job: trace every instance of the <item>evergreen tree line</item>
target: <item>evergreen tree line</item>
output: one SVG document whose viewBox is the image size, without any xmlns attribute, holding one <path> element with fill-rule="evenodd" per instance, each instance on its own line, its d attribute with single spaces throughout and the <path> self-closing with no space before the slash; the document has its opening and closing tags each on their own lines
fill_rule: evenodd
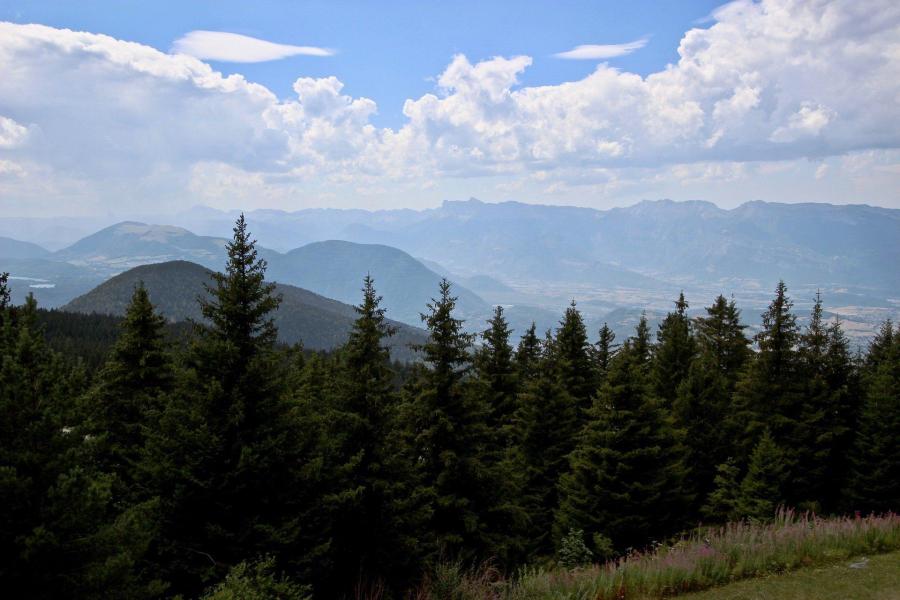
<svg viewBox="0 0 900 600">
<path fill-rule="evenodd" d="M 653 334 L 645 318 L 621 345 L 606 325 L 593 345 L 574 301 L 555 330 L 540 336 L 533 325 L 515 346 L 501 306 L 478 337 L 465 332 L 449 282 L 443 281 L 422 317 L 429 339 L 419 350 L 422 361 L 398 373 L 384 344 L 391 333 L 372 278 L 365 278 L 356 323 L 344 347 L 330 354 L 312 354 L 278 345 L 272 315 L 279 305 L 242 215 L 235 225 L 225 272 L 213 275 L 203 313 L 186 343 L 174 346 L 143 285 L 137 287 L 113 348 L 96 374 L 46 345 L 33 299 L 12 307 L 5 277 L 0 277 L 0 568 L 0 585 L 11 598 L 354 598 L 380 590 L 386 598 L 401 598 L 436 562 L 493 560 L 503 569 L 554 561 L 568 566 L 641 548 L 703 522 L 770 518 L 780 504 L 828 513 L 896 510 L 900 496 L 900 331 L 886 321 L 865 355 L 853 355 L 839 321 L 826 322 L 818 297 L 808 325 L 799 327 L 785 285 L 780 282 L 755 339 L 748 338 L 735 302 L 719 295 L 702 317 L 690 318 L 683 294 Z"/>
</svg>

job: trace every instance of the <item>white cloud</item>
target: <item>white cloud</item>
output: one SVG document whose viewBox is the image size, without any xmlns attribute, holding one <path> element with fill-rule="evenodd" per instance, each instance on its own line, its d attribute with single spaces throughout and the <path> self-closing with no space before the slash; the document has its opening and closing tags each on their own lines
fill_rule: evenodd
<svg viewBox="0 0 900 600">
<path fill-rule="evenodd" d="M 621 44 L 587 45 L 580 45 L 570 50 L 554 54 L 555 57 L 564 59 L 577 60 L 603 60 L 627 55 L 645 46 L 648 40 L 645 37 L 631 42 Z"/>
<path fill-rule="evenodd" d="M 846 193 L 848 201 L 900 202 L 895 157 L 870 161 L 866 155 L 900 148 L 900 4 L 890 1 L 766 1 L 731 3 L 714 12 L 711 26 L 687 31 L 678 48 L 679 61 L 645 77 L 600 64 L 584 78 L 555 85 L 521 86 L 521 75 L 533 64 L 529 56 L 496 57 L 476 62 L 457 54 L 436 80 L 436 90 L 403 103 L 404 124 L 396 129 L 375 127 L 370 120 L 379 108 L 372 99 L 349 96 L 337 77 L 297 77 L 293 97 L 284 99 L 238 75 L 223 76 L 201 60 L 99 35 L 35 25 L 0 24 L 0 157 L 8 175 L 0 186 L 0 211 L 5 198 L 87 198 L 98 206 L 140 205 L 148 199 L 169 206 L 210 193 L 251 207 L 273 203 L 286 206 L 300 198 L 353 203 L 360 189 L 386 203 L 431 202 L 451 194 L 466 196 L 515 189 L 546 201 L 542 189 L 576 201 L 678 192 L 734 197 L 734 180 L 741 179 L 740 192 L 778 200 L 805 181 L 802 198 L 831 198 Z M 847 158 L 832 162 L 827 177 L 816 179 L 815 171 L 828 156 Z M 883 199 L 864 197 L 880 189 Z"/>
<path fill-rule="evenodd" d="M 172 50 L 176 53 L 185 54 L 199 59 L 241 63 L 252 63 L 276 60 L 298 55 L 324 57 L 334 55 L 333 49 L 310 46 L 300 46 L 275 43 L 244 35 L 228 32 L 195 30 L 186 34 L 174 42 Z"/>
<path fill-rule="evenodd" d="M 6 117 L 0 116 L 0 148 L 13 148 L 23 143 L 27 136 L 28 132 L 27 128 L 21 125 L 15 121 Z"/>
</svg>

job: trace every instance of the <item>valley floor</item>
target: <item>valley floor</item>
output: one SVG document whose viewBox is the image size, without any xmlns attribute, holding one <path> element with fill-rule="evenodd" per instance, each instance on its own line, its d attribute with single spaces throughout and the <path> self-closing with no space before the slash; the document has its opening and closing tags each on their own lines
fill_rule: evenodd
<svg viewBox="0 0 900 600">
<path fill-rule="evenodd" d="M 804 569 L 789 573 L 746 580 L 706 591 L 677 597 L 686 600 L 900 600 L 900 551 L 888 554 L 847 560 L 835 565 Z M 850 568 L 851 563 L 859 568 Z"/>
</svg>

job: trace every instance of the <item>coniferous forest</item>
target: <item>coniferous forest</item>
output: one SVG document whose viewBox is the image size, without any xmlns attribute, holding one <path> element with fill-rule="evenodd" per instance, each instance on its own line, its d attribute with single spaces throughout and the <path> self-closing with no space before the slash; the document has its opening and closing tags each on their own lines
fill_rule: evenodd
<svg viewBox="0 0 900 600">
<path fill-rule="evenodd" d="M 12 306 L 4 277 L 0 283 L 0 586 L 8 598 L 402 598 L 444 562 L 491 563 L 507 574 L 528 565 L 574 565 L 611 558 L 667 540 L 703 523 L 771 519 L 782 506 L 824 514 L 882 513 L 900 507 L 900 331 L 888 321 L 863 353 L 851 348 L 839 321 L 826 321 L 820 297 L 807 324 L 799 325 L 786 284 L 778 283 L 759 332 L 750 338 L 734 301 L 720 295 L 695 319 L 682 295 L 655 332 L 643 318 L 630 338 L 618 340 L 608 327 L 589 333 L 574 302 L 553 331 L 512 332 L 499 306 L 479 337 L 467 333 L 455 312 L 454 290 L 445 279 L 421 317 L 430 337 L 418 350 L 421 361 L 398 368 L 384 345 L 391 332 L 373 279 L 362 281 L 357 320 L 347 343 L 335 353 L 312 353 L 278 344 L 272 318 L 279 304 L 242 215 L 235 226 L 224 271 L 214 275 L 193 331 L 176 336 L 139 285 L 109 351 L 99 359 L 96 345 L 110 327 L 100 318 L 81 358 L 77 340 L 51 346 L 46 329 L 66 330 L 59 314 L 50 322 L 32 300 Z"/>
</svg>

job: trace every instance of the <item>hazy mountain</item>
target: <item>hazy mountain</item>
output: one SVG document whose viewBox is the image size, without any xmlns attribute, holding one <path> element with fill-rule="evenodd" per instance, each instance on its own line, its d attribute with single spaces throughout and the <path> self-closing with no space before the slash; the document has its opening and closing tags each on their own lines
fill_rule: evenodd
<svg viewBox="0 0 900 600">
<path fill-rule="evenodd" d="M 143 281 L 157 310 L 173 322 L 191 319 L 202 320 L 197 298 L 206 295 L 204 284 L 210 282 L 210 270 L 200 265 L 185 261 L 173 261 L 136 267 L 109 279 L 94 289 L 65 305 L 62 310 L 73 312 L 118 315 L 124 314 L 134 288 L 139 282 Z M 319 295 L 304 289 L 284 284 L 278 284 L 275 291 L 282 296 L 282 302 L 274 317 L 281 340 L 287 343 L 302 341 L 307 349 L 333 349 L 345 341 L 357 314 L 352 306 Z M 395 358 L 408 359 L 412 354 L 408 349 L 409 343 L 422 343 L 426 337 L 424 331 L 392 321 L 397 330 L 390 343 Z"/>
<path fill-rule="evenodd" d="M 307 245 L 270 259 L 267 275 L 273 280 L 302 286 L 319 294 L 345 302 L 354 302 L 358 300 L 363 279 L 367 273 L 371 275 L 390 317 L 406 323 L 418 323 L 427 303 L 438 294 L 438 285 L 442 277 L 403 251 L 383 245 L 359 244 L 342 241 L 326 241 Z M 482 316 L 490 312 L 490 305 L 471 291 L 458 284 L 452 289 L 457 298 L 460 315 L 466 317 Z"/>
<path fill-rule="evenodd" d="M 463 202 L 446 202 L 437 208 L 420 211 L 400 210 L 377 211 L 314 209 L 293 212 L 257 211 L 247 214 L 261 243 L 276 248 L 330 238 L 357 242 L 386 244 L 439 264 L 458 276 L 488 275 L 508 284 L 517 280 L 589 284 L 593 286 L 647 288 L 716 283 L 726 280 L 761 280 L 767 287 L 780 277 L 796 284 L 825 285 L 847 284 L 896 291 L 900 288 L 900 243 L 900 210 L 860 205 L 749 203 L 728 211 L 706 202 L 645 201 L 630 207 L 605 210 L 508 202 L 493 204 L 472 200 Z M 231 214 L 208 211 L 191 213 L 192 226 L 224 232 Z"/>
<path fill-rule="evenodd" d="M 225 239 L 199 236 L 183 228 L 169 225 L 151 225 L 135 222 L 123 222 L 98 231 L 53 254 L 54 259 L 103 271 L 119 272 L 138 265 L 176 260 L 188 260 L 210 267 L 219 268 L 225 261 Z"/>
<path fill-rule="evenodd" d="M 48 250 L 36 244 L 22 241 L 6 237 L 0 236 L 0 270 L 2 270 L 3 259 L 25 259 L 40 258 L 50 254 Z"/>
</svg>

